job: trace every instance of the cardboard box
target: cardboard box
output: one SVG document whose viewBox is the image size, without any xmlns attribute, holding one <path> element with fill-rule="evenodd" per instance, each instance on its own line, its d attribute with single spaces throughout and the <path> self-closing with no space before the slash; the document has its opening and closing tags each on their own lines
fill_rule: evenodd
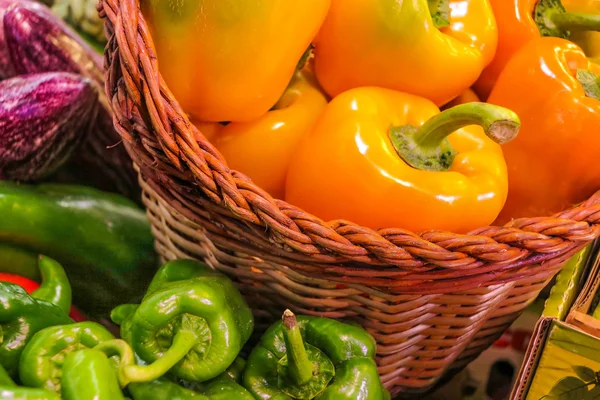
<svg viewBox="0 0 600 400">
<path fill-rule="evenodd" d="M 557 279 L 550 296 L 546 303 L 542 318 L 537 323 L 515 385 L 511 395 L 511 400 L 538 400 L 542 399 L 553 400 L 575 400 L 600 399 L 600 322 L 591 315 L 598 300 L 598 294 L 600 286 L 600 259 L 598 253 L 599 242 L 595 242 L 564 267 Z"/>
</svg>

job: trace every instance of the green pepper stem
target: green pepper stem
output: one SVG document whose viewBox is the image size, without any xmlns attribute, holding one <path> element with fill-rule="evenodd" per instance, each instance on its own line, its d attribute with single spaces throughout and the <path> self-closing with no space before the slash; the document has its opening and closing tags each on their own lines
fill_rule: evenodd
<svg viewBox="0 0 600 400">
<path fill-rule="evenodd" d="M 313 376 L 314 368 L 308 357 L 297 321 L 296 317 L 290 310 L 286 310 L 283 315 L 282 319 L 283 329 L 282 329 L 284 340 L 286 344 L 286 351 L 288 359 L 289 375 L 296 385 L 301 385 L 309 381 Z"/>
<path fill-rule="evenodd" d="M 41 274 L 42 280 L 40 287 L 30 294 L 32 297 L 40 300 L 44 300 L 56 305 L 68 314 L 70 313 L 72 298 L 72 290 L 67 276 L 62 266 L 56 261 L 47 256 L 39 255 L 38 266 Z"/>
<path fill-rule="evenodd" d="M 456 153 L 446 138 L 460 128 L 471 125 L 478 125 L 482 127 L 486 135 L 496 143 L 503 144 L 513 139 L 518 133 L 520 126 L 520 120 L 516 113 L 508 109 L 495 105 L 479 102 L 473 102 L 455 106 L 440 113 L 428 120 L 420 127 L 409 125 L 390 128 L 390 139 L 399 156 L 408 164 L 414 168 L 421 170 L 436 171 L 447 171 L 451 166 Z"/>
<path fill-rule="evenodd" d="M 187 331 L 180 331 L 174 335 L 171 345 L 168 350 L 163 353 L 163 355 L 151 364 L 143 366 L 137 365 L 131 365 L 125 366 L 123 371 L 125 379 L 129 382 L 149 382 L 159 378 L 165 374 L 186 356 L 196 345 L 198 340 L 198 336 L 195 332 Z"/>
<path fill-rule="evenodd" d="M 130 381 L 124 372 L 127 366 L 135 365 L 134 353 L 128 343 L 121 339 L 116 339 L 102 342 L 93 348 L 104 353 L 108 357 L 118 356 L 119 359 L 118 364 L 118 372 L 117 374 L 119 383 L 122 389 L 130 383 Z"/>
<path fill-rule="evenodd" d="M 600 15 L 570 12 L 557 12 L 551 14 L 551 20 L 558 28 L 573 31 L 600 31 Z"/>
<path fill-rule="evenodd" d="M 415 143 L 422 148 L 438 148 L 443 140 L 458 129 L 471 125 L 478 125 L 482 127 L 487 135 L 493 140 L 499 144 L 503 144 L 511 140 L 517 135 L 520 125 L 519 117 L 512 111 L 502 107 L 490 104 L 479 102 L 473 102 L 455 106 L 444 111 L 425 122 L 419 129 L 415 136 Z"/>
</svg>

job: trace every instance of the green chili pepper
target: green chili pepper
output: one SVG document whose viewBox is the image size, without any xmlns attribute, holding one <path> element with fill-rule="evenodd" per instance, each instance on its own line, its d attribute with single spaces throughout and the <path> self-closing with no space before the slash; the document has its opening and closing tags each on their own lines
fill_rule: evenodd
<svg viewBox="0 0 600 400">
<path fill-rule="evenodd" d="M 376 345 L 374 339 L 362 328 L 341 323 L 332 319 L 301 316 L 297 318 L 287 309 L 282 320 L 268 329 L 250 355 L 244 375 L 244 386 L 258 399 L 300 399 L 339 400 L 343 399 L 382 400 L 389 399 L 389 393 L 381 383 L 374 358 Z"/>
<path fill-rule="evenodd" d="M 24 387 L 6 387 L 0 385 L 0 399 L 5 400 L 61 400 L 61 398 L 58 394 L 41 389 Z"/>
<path fill-rule="evenodd" d="M 63 363 L 68 354 L 85 349 L 96 347 L 100 343 L 114 339 L 113 335 L 103 326 L 94 322 L 81 322 L 68 325 L 48 327 L 36 333 L 27 345 L 21 356 L 19 371 L 21 382 L 27 386 L 41 388 L 55 392 L 61 392 L 61 377 L 64 371 Z"/>
<path fill-rule="evenodd" d="M 65 312 L 53 304 L 32 298 L 23 288 L 15 284 L 0 281 L 0 363 L 6 370 L 10 376 L 15 377 L 18 372 L 19 360 L 26 345 L 37 332 L 49 326 L 68 324 L 73 322 Z"/>
<path fill-rule="evenodd" d="M 71 287 L 67 276 L 61 265 L 56 261 L 48 257 L 40 255 L 38 264 L 42 279 L 41 285 L 30 295 L 34 298 L 47 301 L 57 306 L 68 314 L 71 309 L 71 300 L 72 296 Z"/>
<path fill-rule="evenodd" d="M 0 180 L 0 242 L 34 254 L 44 254 L 60 263 L 66 269 L 73 291 L 74 302 L 88 315 L 103 316 L 118 304 L 129 302 L 138 302 L 142 297 L 152 275 L 158 267 L 158 260 L 154 248 L 154 242 L 145 212 L 128 200 L 116 195 L 104 193 L 90 188 L 68 185 L 26 185 Z M 28 257 L 20 257 L 25 265 Z"/>
<path fill-rule="evenodd" d="M 124 400 L 123 394 L 117 380 L 117 376 L 114 369 L 106 355 L 100 351 L 93 349 L 84 349 L 66 354 L 63 366 L 61 390 L 63 400 Z"/>
<path fill-rule="evenodd" d="M 121 337 L 130 344 L 137 355 L 149 364 L 136 372 L 131 371 L 130 377 L 132 381 L 150 381 L 157 379 L 168 371 L 178 378 L 190 381 L 202 382 L 214 378 L 232 364 L 243 346 L 249 338 L 253 329 L 254 321 L 250 309 L 237 289 L 227 277 L 205 265 L 192 260 L 176 260 L 167 263 L 160 268 L 151 283 L 147 293 L 142 302 L 135 310 L 133 305 L 120 306 L 112 312 L 113 321 L 121 324 Z"/>
</svg>

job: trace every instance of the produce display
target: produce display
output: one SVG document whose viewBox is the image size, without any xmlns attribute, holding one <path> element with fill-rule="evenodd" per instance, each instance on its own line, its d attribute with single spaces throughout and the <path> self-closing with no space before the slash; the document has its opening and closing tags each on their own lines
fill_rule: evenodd
<svg viewBox="0 0 600 400">
<path fill-rule="evenodd" d="M 39 262 L 43 278 L 42 285 L 29 296 L 18 284 L 0 282 L 0 325 L 4 336 L 0 352 L 0 395 L 6 399 L 27 398 L 100 399 L 147 399 L 200 397 L 217 400 L 238 399 L 355 399 L 382 400 L 391 398 L 377 376 L 374 339 L 360 327 L 324 318 L 297 316 L 287 309 L 283 314 L 282 322 L 271 326 L 251 353 L 247 363 L 239 354 L 254 329 L 254 319 L 246 302 L 230 280 L 206 265 L 192 260 L 167 261 L 154 275 L 140 304 L 123 304 L 112 310 L 111 319 L 121 326 L 120 340 L 103 326 L 93 321 L 75 322 L 68 317 L 71 301 L 69 283 L 61 265 L 42 255 Z"/>
<path fill-rule="evenodd" d="M 315 237 L 348 247 L 389 227 L 407 231 L 405 237 L 430 231 L 469 234 L 522 217 L 551 216 L 589 198 L 600 189 L 600 168 L 594 164 L 600 143 L 595 137 L 600 118 L 600 0 L 310 0 L 263 1 L 247 0 L 143 0 L 119 7 L 140 6 L 138 17 L 146 19 L 149 27 L 116 34 L 103 26 L 107 11 L 90 0 L 0 0 L 0 399 L 158 399 L 389 400 L 391 396 L 378 373 L 376 328 L 311 315 L 297 315 L 280 304 L 282 318 L 265 331 L 255 331 L 255 315 L 242 294 L 249 279 L 238 281 L 196 260 L 174 259 L 187 244 L 167 237 L 170 253 L 158 256 L 154 238 L 161 223 L 187 234 L 194 228 L 143 211 L 141 190 L 132 159 L 147 168 L 165 158 L 173 161 L 168 175 L 188 181 L 196 156 L 211 166 L 191 174 L 208 176 L 231 213 L 242 212 L 246 194 L 231 197 L 223 171 L 250 178 L 259 188 L 240 178 L 237 188 L 259 198 L 244 205 L 269 219 L 272 204 L 288 213 L 277 228 L 296 238 L 277 244 L 277 258 L 294 246 L 306 246 L 300 264 L 315 252 L 341 272 L 347 261 L 356 262 L 356 274 L 330 286 L 352 291 L 352 279 L 366 273 L 360 257 L 373 261 L 366 246 L 331 256 L 310 246 Z M 443 280 L 433 266 L 420 259 L 407 270 L 392 271 L 381 257 L 372 281 L 391 282 L 393 296 L 417 292 L 420 279 Z M 485 257 L 440 255 L 440 261 L 456 260 L 449 288 L 475 263 L 507 277 L 519 268 L 492 266 L 494 250 Z M 566 298 L 574 299 L 587 247 L 558 280 Z M 321 236 L 322 220 L 338 228 L 349 221 L 362 227 L 336 238 Z M 235 226 L 239 247 L 225 250 L 227 239 L 216 247 L 229 257 L 246 245 L 241 229 L 258 230 L 247 220 Z M 146 108 L 130 104 L 132 86 Z M 172 95 L 178 100 L 167 104 L 148 100 Z M 134 146 L 143 147 L 151 155 L 135 158 Z M 397 253 L 389 263 L 402 264 L 405 255 Z M 375 302 L 379 285 L 363 301 Z M 147 77 L 155 64 L 159 70 L 154 81 Z M 231 228 L 217 220 L 215 230 Z M 522 238 L 530 244 L 543 235 Z M 144 74 L 132 73 L 135 61 Z M 216 219 L 210 209 L 201 218 Z M 220 155 L 227 163 L 215 169 Z M 464 280 L 477 279 L 470 270 Z M 307 217 L 289 204 L 315 216 Z M 156 133 L 162 141 L 147 139 Z"/>
</svg>

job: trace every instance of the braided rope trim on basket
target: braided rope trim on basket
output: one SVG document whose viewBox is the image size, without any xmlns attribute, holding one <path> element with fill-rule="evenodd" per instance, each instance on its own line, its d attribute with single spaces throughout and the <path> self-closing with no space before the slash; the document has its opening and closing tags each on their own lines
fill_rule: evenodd
<svg viewBox="0 0 600 400">
<path fill-rule="evenodd" d="M 106 93 L 112 101 L 115 128 L 120 134 L 132 158 L 142 171 L 143 175 L 161 185 L 174 197 L 195 195 L 198 199 L 214 205 L 210 211 L 233 217 L 244 223 L 250 230 L 267 232 L 272 244 L 288 251 L 302 254 L 322 263 L 356 262 L 370 265 L 395 266 L 403 270 L 427 270 L 433 267 L 461 271 L 492 265 L 516 264 L 524 266 L 550 259 L 572 250 L 575 245 L 589 242 L 600 236 L 600 190 L 584 203 L 550 217 L 524 218 L 514 220 L 502 227 L 491 226 L 476 230 L 467 235 L 436 231 L 425 232 L 418 235 L 402 229 L 381 229 L 376 231 L 342 220 L 325 222 L 283 201 L 274 199 L 241 173 L 229 169 L 225 160 L 188 119 L 158 72 L 158 63 L 153 42 L 139 7 L 139 0 L 99 0 L 98 11 L 105 20 L 109 40 L 105 52 L 105 63 L 107 68 Z"/>
</svg>

